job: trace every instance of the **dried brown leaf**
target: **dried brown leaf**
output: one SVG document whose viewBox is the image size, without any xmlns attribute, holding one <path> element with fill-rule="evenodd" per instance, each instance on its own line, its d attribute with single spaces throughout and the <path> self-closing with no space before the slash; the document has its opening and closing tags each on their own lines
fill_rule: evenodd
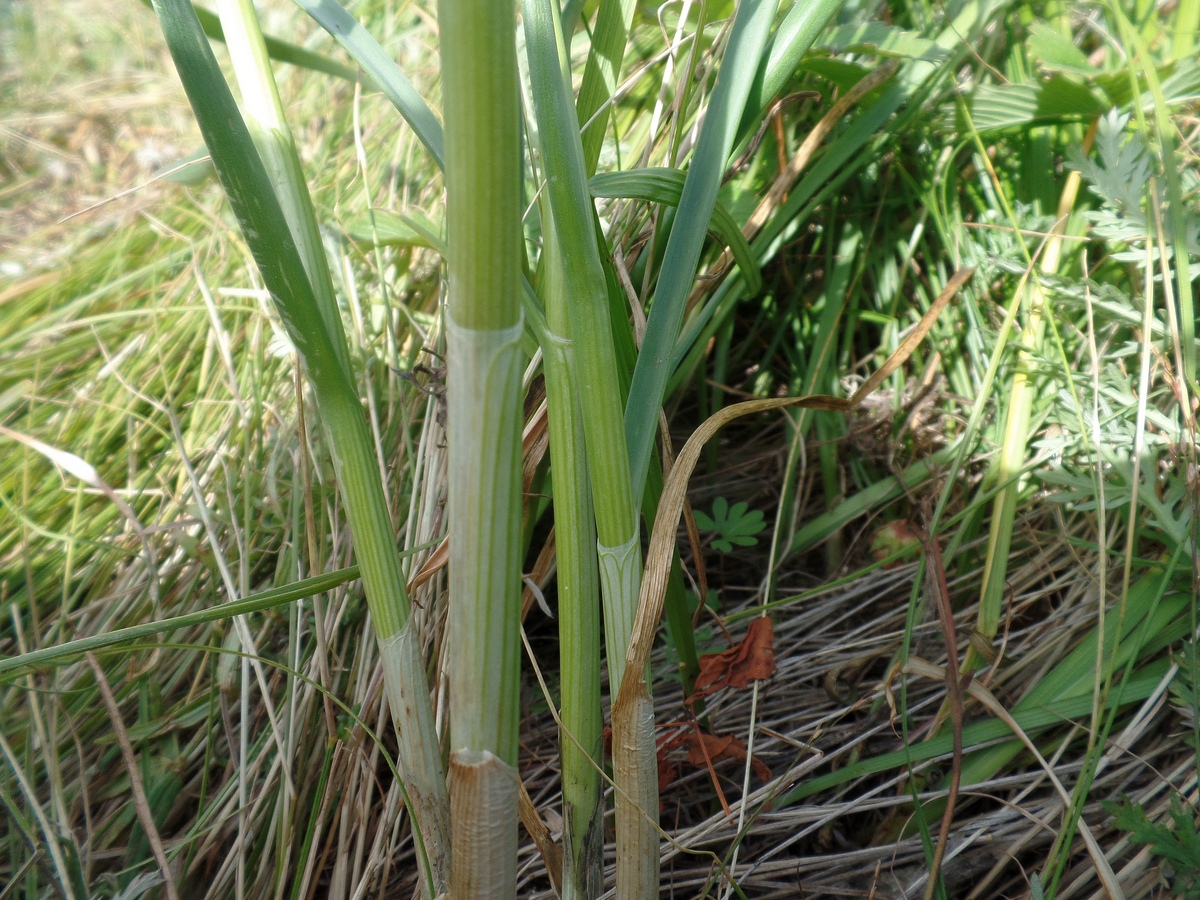
<svg viewBox="0 0 1200 900">
<path fill-rule="evenodd" d="M 767 617 L 760 617 L 753 620 L 744 638 L 730 649 L 720 653 L 703 655 L 699 660 L 700 672 L 697 678 L 695 688 L 689 702 L 705 697 L 724 687 L 747 688 L 752 680 L 768 679 L 775 671 L 773 620 Z"/>
</svg>

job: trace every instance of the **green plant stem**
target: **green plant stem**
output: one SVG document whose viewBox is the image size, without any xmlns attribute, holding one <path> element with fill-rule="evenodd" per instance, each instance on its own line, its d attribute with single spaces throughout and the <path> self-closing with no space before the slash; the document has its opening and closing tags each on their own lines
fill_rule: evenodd
<svg viewBox="0 0 1200 900">
<path fill-rule="evenodd" d="M 560 62 L 555 9 L 543 0 L 529 0 L 523 9 L 530 59 L 530 72 L 545 168 L 553 175 L 546 185 L 562 255 L 564 286 L 570 298 L 569 321 L 575 352 L 580 396 L 587 399 L 582 408 L 596 520 L 605 615 L 605 634 L 611 689 L 615 694 L 625 671 L 625 655 L 637 601 L 641 567 L 641 553 L 621 411 L 617 366 L 609 317 L 607 290 L 596 236 L 579 135 Z"/>
<path fill-rule="evenodd" d="M 579 132 L 561 60 L 565 57 L 556 4 L 547 0 L 525 0 L 524 19 L 534 103 L 545 168 L 550 175 L 546 184 L 563 263 L 564 288 L 570 297 L 569 316 L 577 363 L 577 382 L 583 403 L 583 419 L 597 527 L 599 565 L 610 688 L 615 697 L 626 674 L 626 659 L 641 583 L 641 547 L 621 410 L 621 394 L 611 327 L 607 284 L 601 261 Z M 656 831 L 645 826 L 657 820 L 657 783 L 637 776 L 648 766 L 654 770 L 655 746 L 652 719 L 649 728 L 635 736 L 614 732 L 614 778 L 617 788 L 617 897 L 656 897 L 658 890 L 658 840 Z"/>
<path fill-rule="evenodd" d="M 281 203 L 278 192 L 305 192 L 298 161 L 283 161 L 295 149 L 285 129 L 266 128 L 259 119 L 255 134 L 269 145 L 264 162 L 234 101 L 191 6 L 186 0 L 156 0 L 155 5 L 172 56 L 214 163 L 252 253 L 314 391 L 342 493 L 383 662 L 386 687 L 399 738 L 398 766 L 407 786 L 412 812 L 430 852 L 427 888 L 434 897 L 448 888 L 448 803 L 423 660 L 409 613 L 409 603 L 370 432 L 348 365 L 348 352 L 342 327 L 309 279 L 320 270 L 305 262 L 305 238 L 293 232 L 288 216 L 303 208 L 304 200 Z M 262 41 L 255 18 L 238 8 L 226 23 L 227 39 L 231 25 L 240 28 L 249 45 Z M 251 85 L 253 112 L 269 119 L 274 86 Z M 257 62 L 241 76 L 264 81 L 271 79 L 269 70 Z"/>
<path fill-rule="evenodd" d="M 548 333 L 542 343 L 546 384 L 553 484 L 560 648 L 562 734 L 560 741 L 563 793 L 563 870 L 562 897 L 566 900 L 588 900 L 603 892 L 603 808 L 599 765 L 602 759 L 600 586 L 596 552 L 596 533 L 584 438 L 581 398 L 575 384 L 574 346 L 569 338 L 567 299 L 563 285 L 562 262 L 548 202 L 542 202 L 544 246 L 542 295 L 545 299 Z"/>
<path fill-rule="evenodd" d="M 521 495 L 521 283 L 520 118 L 513 9 L 489 0 L 441 0 L 439 10 L 446 162 L 448 279 L 447 342 L 450 565 L 449 656 L 450 678 L 450 777 L 452 845 L 452 893 L 456 900 L 515 896 L 519 776 L 516 769 L 519 715 Z"/>
<path fill-rule="evenodd" d="M 990 640 L 996 636 L 1001 616 L 1009 554 L 1020 486 L 1019 478 L 1026 461 L 1026 449 L 1036 389 L 1033 378 L 1045 331 L 1046 298 L 1040 281 L 1035 277 L 1025 282 L 1027 319 L 1020 338 L 1020 348 L 1009 396 L 1004 436 L 992 483 L 1002 485 L 993 507 L 978 619 L 978 630 Z M 1054 275 L 1059 267 L 1069 217 L 1074 207 L 1081 182 L 1080 173 L 1074 171 L 1068 174 L 1060 197 L 1055 224 L 1045 244 L 1039 263 L 1041 272 Z M 970 672 L 980 665 L 982 658 L 972 647 L 963 662 L 963 672 Z M 1088 147 L 1095 132 L 1093 127 L 1085 142 Z M 1009 210 L 1010 221 L 1017 221 Z"/>
</svg>

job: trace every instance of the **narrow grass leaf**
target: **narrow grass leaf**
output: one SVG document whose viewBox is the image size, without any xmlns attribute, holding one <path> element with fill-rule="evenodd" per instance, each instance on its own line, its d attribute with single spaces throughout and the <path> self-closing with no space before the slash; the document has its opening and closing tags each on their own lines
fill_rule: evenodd
<svg viewBox="0 0 1200 900">
<path fill-rule="evenodd" d="M 88 652 L 106 648 L 179 629 L 263 611 L 324 593 L 359 577 L 359 567 L 351 566 L 346 568 L 301 580 L 289 585 L 250 595 L 240 600 L 178 616 L 98 634 L 0 659 L 0 673 L 69 660 Z M 426 544 L 405 553 L 411 555 L 433 545 Z"/>
<path fill-rule="evenodd" d="M 389 99 L 402 115 L 434 159 L 439 168 L 444 168 L 445 162 L 443 129 L 436 116 L 409 80 L 369 32 L 335 0 L 296 0 L 294 1 L 325 29 L 365 71 L 370 79 Z"/>
<path fill-rule="evenodd" d="M 315 72 L 319 72 L 353 82 L 358 76 L 353 68 L 337 62 L 324 55 L 272 36 L 266 34 L 264 38 L 270 58 Z M 193 3 L 193 8 L 205 34 L 212 39 L 225 42 L 225 33 L 218 16 L 207 8 Z M 152 0 L 141 0 L 148 9 L 152 7 Z"/>
<path fill-rule="evenodd" d="M 628 40 L 628 33 L 636 7 L 634 0 L 600 0 L 587 61 L 576 104 L 579 125 L 582 129 L 582 140 L 586 173 L 591 176 L 595 171 L 603 141 L 608 116 L 595 114 L 614 96 Z"/>
<path fill-rule="evenodd" d="M 625 171 L 598 174 L 589 179 L 589 189 L 593 197 L 633 199 L 675 207 L 679 205 L 687 173 L 678 169 L 662 167 L 649 167 Z M 761 291 L 762 280 L 757 261 L 739 225 L 725 206 L 718 200 L 714 205 L 709 226 L 711 231 L 731 252 L 745 279 L 747 291 L 752 295 Z"/>
<path fill-rule="evenodd" d="M 1092 683 L 1099 633 L 1095 629 L 1072 652 L 1055 666 L 1012 710 L 1013 718 L 1027 733 L 1034 734 L 1089 716 L 1092 705 Z M 1131 612 L 1120 629 L 1122 635 L 1116 658 L 1118 666 L 1129 663 L 1144 649 L 1135 632 L 1145 630 L 1151 639 L 1146 644 L 1157 648 L 1184 635 L 1188 626 L 1179 618 L 1189 601 L 1182 595 L 1164 598 L 1150 621 L 1145 606 L 1157 599 L 1160 576 L 1143 579 L 1131 594 Z M 858 778 L 942 756 L 952 750 L 952 736 L 947 733 L 912 746 L 857 762 L 801 785 L 781 799 L 781 805 L 787 805 Z M 965 787 L 988 779 L 1023 748 L 1016 738 L 986 749 L 979 746 L 1013 734 L 1003 721 L 990 720 L 969 725 L 963 732 L 963 748 L 980 748 L 964 760 L 962 783 Z M 1164 659 L 1149 663 L 1132 676 L 1120 692 L 1109 697 L 1107 708 L 1111 710 L 1146 699 L 1159 687 L 1170 662 Z M 1113 622 L 1105 632 L 1115 638 L 1118 630 Z"/>
<path fill-rule="evenodd" d="M 846 0 L 814 0 L 814 2 L 792 3 L 786 15 L 775 32 L 760 59 L 745 107 L 736 143 L 740 143 L 746 136 L 757 130 L 761 117 L 799 67 L 802 59 L 829 22 L 843 5 Z"/>
<path fill-rule="evenodd" d="M 197 115 L 197 122 L 267 289 L 277 302 L 303 365 L 314 381 L 344 383 L 346 378 L 324 324 L 305 268 L 262 160 L 189 3 L 178 0 L 155 0 L 154 4 L 184 88 Z"/>
<path fill-rule="evenodd" d="M 775 13 L 775 0 L 745 0 L 738 6 L 716 84 L 689 168 L 674 224 L 672 228 L 632 382 L 625 415 L 625 422 L 635 498 L 640 504 L 676 340 L 725 167 Z"/>
<path fill-rule="evenodd" d="M 562 735 L 560 739 L 563 792 L 563 875 L 561 895 L 566 900 L 587 900 L 603 892 L 603 802 L 598 761 L 602 759 L 601 658 L 601 594 L 596 548 L 596 532 L 584 435 L 583 396 L 576 386 L 577 371 L 573 343 L 562 334 L 569 334 L 568 297 L 564 288 L 563 264 L 547 199 L 543 201 L 543 222 L 552 226 L 544 232 L 542 289 L 549 327 L 555 330 L 543 342 L 553 487 L 560 649 Z"/>
<path fill-rule="evenodd" d="M 347 233 L 354 242 L 366 245 L 424 247 L 436 251 L 445 258 L 446 250 L 444 240 L 440 235 L 440 230 L 432 222 L 410 215 L 377 209 L 369 215 L 357 215 L 346 224 Z"/>
</svg>

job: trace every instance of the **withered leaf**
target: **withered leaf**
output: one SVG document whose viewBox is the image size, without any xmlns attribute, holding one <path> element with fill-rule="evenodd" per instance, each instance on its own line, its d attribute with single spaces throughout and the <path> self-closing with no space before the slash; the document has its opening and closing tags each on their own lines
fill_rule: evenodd
<svg viewBox="0 0 1200 900">
<path fill-rule="evenodd" d="M 730 649 L 720 653 L 703 655 L 699 660 L 700 670 L 690 702 L 703 698 L 724 687 L 746 689 L 751 681 L 769 678 L 775 670 L 773 622 L 767 617 L 759 617 L 752 621 L 744 638 Z"/>
<path fill-rule="evenodd" d="M 689 749 L 688 763 L 699 768 L 708 766 L 709 760 L 714 765 L 727 760 L 743 763 L 747 757 L 746 745 L 733 735 L 718 736 L 700 732 L 692 732 L 687 735 L 687 744 Z M 756 757 L 751 764 L 755 775 L 764 783 L 770 781 L 772 774 L 770 768 Z"/>
</svg>

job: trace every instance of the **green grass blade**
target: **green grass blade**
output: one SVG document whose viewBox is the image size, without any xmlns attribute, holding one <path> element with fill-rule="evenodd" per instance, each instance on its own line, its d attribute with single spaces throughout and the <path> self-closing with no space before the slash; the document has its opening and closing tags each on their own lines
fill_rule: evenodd
<svg viewBox="0 0 1200 900">
<path fill-rule="evenodd" d="M 1172 122 L 1168 105 L 1150 51 L 1145 42 L 1132 28 L 1117 5 L 1112 3 L 1114 14 L 1119 16 L 1123 34 L 1137 50 L 1136 57 L 1153 99 L 1154 127 L 1158 140 L 1167 197 L 1167 218 L 1170 224 L 1171 247 L 1175 272 L 1175 287 L 1184 375 L 1193 390 L 1200 386 L 1197 381 L 1196 317 L 1189 260 L 1187 212 L 1184 201 L 1184 191 L 1180 176 L 1180 166 L 1176 164 L 1176 124 Z M 1195 20 L 1200 17 L 1200 1 L 1188 0 L 1180 7 L 1179 18 L 1186 16 L 1192 24 L 1192 41 L 1195 39 Z M 1176 39 L 1183 39 L 1178 31 Z"/>
<path fill-rule="evenodd" d="M 184 628 L 262 611 L 326 592 L 359 577 L 359 566 L 352 566 L 301 580 L 289 585 L 254 594 L 239 600 L 175 617 L 114 630 L 0 659 L 0 673 L 40 666 L 48 663 L 70 660 L 85 653 Z M 406 553 L 410 555 L 432 545 L 427 544 Z"/>
<path fill-rule="evenodd" d="M 1172 56 L 1179 61 L 1194 56 L 1196 49 L 1196 41 L 1197 35 L 1200 31 L 1200 0 L 1180 0 L 1176 8 L 1172 32 Z"/>
<path fill-rule="evenodd" d="M 307 274 L 323 324 L 339 364 L 348 377 L 352 370 L 325 249 L 292 133 L 287 123 L 252 0 L 220 0 L 220 10 L 247 125 L 272 184 Z"/>
<path fill-rule="evenodd" d="M 627 43 L 628 33 L 636 7 L 634 0 L 600 0 L 588 57 L 576 104 L 579 125 L 582 130 L 585 170 L 589 176 L 595 172 L 605 132 L 606 115 L 596 115 L 597 111 L 614 95 Z"/>
<path fill-rule="evenodd" d="M 948 733 L 913 746 L 856 762 L 834 772 L 811 780 L 796 788 L 775 802 L 778 809 L 866 775 L 881 773 L 949 754 L 952 750 L 953 737 Z M 1091 711 L 1091 696 L 1081 695 L 1047 703 L 1013 710 L 1013 718 L 1022 729 L 1031 736 L 1062 725 L 1064 721 L 1085 718 Z M 1164 660 L 1148 666 L 1132 678 L 1120 698 L 1112 697 L 1109 705 L 1133 703 L 1148 698 L 1159 685 L 1168 665 Z M 967 725 L 963 730 L 963 746 L 966 751 L 1009 736 L 1013 733 L 1005 722 L 996 719 Z M 1018 753 L 1022 746 L 1017 739 L 1003 745 Z M 971 783 L 965 773 L 962 780 L 964 786 Z"/>
<path fill-rule="evenodd" d="M 624 672 L 624 657 L 637 600 L 637 591 L 618 590 L 612 577 L 632 567 L 640 571 L 640 548 L 635 547 L 638 529 L 620 408 L 620 390 L 608 305 L 608 295 L 585 174 L 581 143 L 561 70 L 554 11 L 540 0 L 525 5 L 524 17 L 537 120 L 546 170 L 554 173 L 547 186 L 556 232 L 563 256 L 565 286 L 571 298 L 570 323 L 582 395 L 588 398 L 584 411 L 588 459 L 591 472 L 598 539 L 602 549 L 601 570 L 605 585 L 605 623 L 611 680 L 618 686 Z M 617 552 L 634 546 L 637 558 L 615 562 Z"/>
<path fill-rule="evenodd" d="M 1015 721 L 1026 731 L 1032 734 L 1089 716 L 1092 706 L 1092 685 L 1099 631 L 1095 629 L 1050 671 L 1012 710 Z M 1184 636 L 1189 630 L 1182 616 L 1190 600 L 1180 593 L 1159 599 L 1164 575 L 1144 577 L 1130 594 L 1130 613 L 1120 625 L 1121 639 L 1113 654 L 1116 666 L 1129 664 L 1150 648 L 1157 649 Z M 780 805 L 792 803 L 868 774 L 879 773 L 950 753 L 953 737 L 947 732 L 916 745 L 860 761 L 799 786 L 780 800 Z M 994 774 L 1023 747 L 1019 740 L 1013 740 L 969 754 L 963 764 L 962 785 L 982 782 Z M 1107 708 L 1111 710 L 1148 698 L 1159 686 L 1170 660 L 1162 659 L 1144 666 L 1126 682 L 1124 690 L 1110 695 Z M 1012 734 L 1004 721 L 990 720 L 969 725 L 963 732 L 963 746 L 968 749 Z M 1117 622 L 1111 619 L 1106 625 L 1106 648 L 1116 644 Z M 1143 631 L 1149 637 L 1144 643 L 1139 639 Z"/>
<path fill-rule="evenodd" d="M 796 71 L 806 53 L 846 0 L 815 0 L 811 2 L 793 3 L 768 44 L 751 87 L 739 131 L 738 141 L 756 129 L 763 114 Z"/>
<path fill-rule="evenodd" d="M 593 197 L 633 199 L 676 207 L 680 204 L 687 173 L 675 168 L 649 167 L 632 170 L 598 174 L 589 179 L 589 189 Z M 729 247 L 741 271 L 750 295 L 758 293 L 762 285 L 761 273 L 749 243 L 729 210 L 718 200 L 714 205 L 709 228 L 722 244 Z"/>
<path fill-rule="evenodd" d="M 625 412 L 625 424 L 635 499 L 640 501 L 665 391 L 675 344 L 725 167 L 775 12 L 775 0 L 745 0 L 738 7 L 720 71 L 691 162 L 654 297 Z"/>
<path fill-rule="evenodd" d="M 326 56 L 272 36 L 264 36 L 267 49 L 271 58 L 286 63 L 312 71 L 319 72 L 353 82 L 357 79 L 357 72 L 353 68 L 337 62 Z M 219 18 L 215 13 L 199 5 L 192 5 L 205 34 L 212 39 L 225 42 L 225 34 Z M 147 8 L 152 7 L 152 0 L 141 0 Z"/>
<path fill-rule="evenodd" d="M 353 391 L 333 346 L 298 249 L 290 231 L 283 225 L 286 219 L 261 158 L 190 5 L 180 0 L 156 0 L 154 5 L 185 90 L 193 106 L 204 139 L 267 289 L 286 316 L 285 323 L 306 371 L 315 382 L 342 384 L 345 390 Z"/>
<path fill-rule="evenodd" d="M 433 157 L 439 168 L 444 168 L 445 162 L 443 129 L 436 116 L 409 80 L 373 37 L 335 0 L 296 0 L 294 1 L 325 29 L 365 71 L 373 83 L 382 91 L 401 113 L 421 142 Z"/>
</svg>

